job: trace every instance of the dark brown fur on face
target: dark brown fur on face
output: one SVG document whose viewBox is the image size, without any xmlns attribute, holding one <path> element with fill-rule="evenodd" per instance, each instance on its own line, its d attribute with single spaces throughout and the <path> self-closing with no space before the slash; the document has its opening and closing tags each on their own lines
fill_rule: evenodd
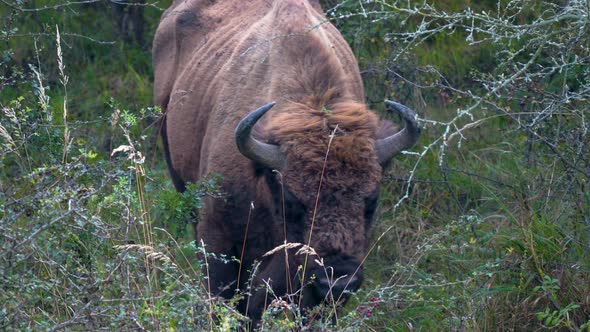
<svg viewBox="0 0 590 332">
<path fill-rule="evenodd" d="M 271 141 L 279 145 L 287 157 L 287 165 L 282 172 L 282 183 L 310 210 L 315 208 L 316 200 L 319 194 L 318 217 L 315 221 L 311 245 L 321 254 L 337 253 L 355 257 L 360 262 L 364 256 L 365 233 L 362 215 L 364 199 L 375 191 L 381 176 L 381 168 L 377 161 L 373 146 L 377 123 L 375 115 L 367 111 L 364 105 L 349 102 L 327 103 L 317 110 L 297 104 L 273 118 L 268 125 L 268 134 Z M 296 132 L 291 128 L 301 128 Z"/>
<path fill-rule="evenodd" d="M 195 239 L 205 243 L 207 251 L 242 258 L 241 264 L 209 260 L 209 272 L 213 295 L 231 297 L 238 284 L 243 290 L 250 276 L 247 271 L 255 261 L 262 261 L 252 280 L 255 287 L 269 283 L 277 297 L 295 293 L 301 286 L 303 255 L 296 255 L 296 250 L 263 255 L 286 242 L 310 244 L 319 255 L 308 260 L 301 303 L 304 308 L 312 307 L 331 297 L 346 299 L 345 290 L 357 290 L 362 280 L 361 262 L 366 254 L 367 235 L 377 198 L 381 169 L 375 149 L 376 140 L 391 133 L 365 105 L 362 83 L 355 59 L 344 39 L 325 18 L 317 1 L 297 0 L 280 0 L 219 1 L 190 0 L 175 2 L 163 15 L 154 42 L 155 101 L 166 111 L 162 133 L 166 158 L 176 189 L 183 191 L 187 182 L 195 182 L 211 173 L 222 174 L 221 188 L 227 194 L 224 200 L 209 199 L 195 228 Z M 256 108 L 271 101 L 277 104 L 255 125 L 257 139 L 279 146 L 286 159 L 285 166 L 276 172 L 243 156 L 234 144 L 234 130 L 239 121 Z M 262 288 L 240 303 L 240 310 L 254 318 L 259 318 L 270 295 Z M 322 258 L 323 266 L 313 261 Z"/>
</svg>

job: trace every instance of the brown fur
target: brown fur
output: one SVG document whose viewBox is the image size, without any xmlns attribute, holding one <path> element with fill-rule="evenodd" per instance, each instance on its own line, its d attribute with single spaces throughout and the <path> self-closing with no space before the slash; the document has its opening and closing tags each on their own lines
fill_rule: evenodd
<svg viewBox="0 0 590 332">
<path fill-rule="evenodd" d="M 207 200 L 202 220 L 195 228 L 197 241 L 203 240 L 208 251 L 243 258 L 242 271 L 247 269 L 256 260 L 262 260 L 261 268 L 253 280 L 257 286 L 270 279 L 278 297 L 294 291 L 297 286 L 297 266 L 303 263 L 302 257 L 290 254 L 287 267 L 282 252 L 263 259 L 263 254 L 285 242 L 308 242 L 337 272 L 350 278 L 364 257 L 370 218 L 375 207 L 368 203 L 376 198 L 381 172 L 374 147 L 375 140 L 391 132 L 365 107 L 363 88 L 357 64 L 347 44 L 335 28 L 325 20 L 318 1 L 298 0 L 272 0 L 226 1 L 190 0 L 176 2 L 164 13 L 154 40 L 155 101 L 167 112 L 163 132 L 166 157 L 174 183 L 182 191 L 186 182 L 194 182 L 212 172 L 223 175 L 222 188 L 228 196 L 224 200 Z M 277 173 L 254 163 L 239 153 L 234 142 L 234 129 L 241 119 L 256 108 L 271 101 L 278 102 L 255 126 L 257 138 L 279 146 L 287 158 L 286 166 Z M 211 291 L 230 298 L 233 286 L 246 284 L 248 274 L 239 272 L 239 264 L 210 262 Z M 256 291 L 248 301 L 248 315 L 259 318 L 266 298 L 265 291 Z M 322 301 L 323 292 L 307 286 L 303 293 L 303 307 L 310 307 Z M 317 274 L 323 272 L 311 259 L 307 270 Z M 248 228 L 244 253 L 242 247 L 247 223 Z M 246 302 L 242 302 L 240 310 L 246 311 Z"/>
<path fill-rule="evenodd" d="M 314 206 L 320 183 L 320 176 L 325 168 L 321 183 L 321 203 L 329 201 L 329 206 L 320 206 L 320 214 L 314 225 L 315 236 L 312 240 L 312 245 L 322 256 L 334 252 L 342 252 L 354 257 L 361 261 L 365 253 L 365 232 L 363 228 L 360 203 L 356 199 L 370 195 L 375 190 L 381 176 L 381 169 L 377 162 L 373 146 L 378 122 L 375 115 L 367 111 L 364 105 L 351 102 L 337 102 L 319 106 L 314 109 L 302 104 L 295 104 L 273 118 L 268 125 L 269 140 L 279 145 L 287 157 L 287 167 L 283 172 L 284 181 L 292 192 L 301 195 L 297 197 L 308 206 Z M 311 226 L 311 214 L 307 224 Z M 339 199 L 332 199 L 339 195 Z"/>
</svg>

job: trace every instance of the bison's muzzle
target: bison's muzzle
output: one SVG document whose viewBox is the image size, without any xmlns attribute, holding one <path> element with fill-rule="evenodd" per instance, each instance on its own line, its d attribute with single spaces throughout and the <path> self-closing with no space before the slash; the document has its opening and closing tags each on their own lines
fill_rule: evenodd
<svg viewBox="0 0 590 332">
<path fill-rule="evenodd" d="M 316 303 L 337 301 L 343 301 L 347 299 L 349 294 L 359 289 L 363 280 L 361 264 L 352 258 L 342 257 L 333 257 L 325 260 L 324 266 L 320 266 L 311 270 L 311 274 L 315 276 L 314 282 L 310 286 Z"/>
</svg>

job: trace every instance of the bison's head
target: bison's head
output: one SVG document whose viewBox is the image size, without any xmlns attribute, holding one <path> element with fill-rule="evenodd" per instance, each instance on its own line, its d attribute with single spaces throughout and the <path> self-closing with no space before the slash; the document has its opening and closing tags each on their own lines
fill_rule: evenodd
<svg viewBox="0 0 590 332">
<path fill-rule="evenodd" d="M 265 173 L 267 183 L 274 197 L 274 219 L 286 227 L 287 241 L 309 244 L 324 262 L 318 265 L 317 257 L 294 259 L 297 265 L 306 266 L 305 274 L 310 282 L 303 293 L 303 303 L 307 306 L 312 306 L 328 299 L 346 299 L 345 290 L 356 291 L 362 282 L 362 263 L 367 253 L 367 237 L 373 215 L 377 205 L 382 168 L 395 154 L 412 146 L 417 140 L 420 134 L 413 111 L 403 105 L 387 101 L 387 107 L 398 111 L 405 121 L 405 128 L 394 134 L 384 137 L 379 137 L 380 122 L 376 115 L 366 109 L 364 105 L 351 102 L 336 102 L 319 109 L 296 103 L 284 107 L 264 125 L 264 143 L 251 135 L 252 129 L 257 122 L 275 103 L 265 105 L 245 117 L 236 128 L 235 136 L 238 148 L 242 154 L 268 169 Z"/>
</svg>

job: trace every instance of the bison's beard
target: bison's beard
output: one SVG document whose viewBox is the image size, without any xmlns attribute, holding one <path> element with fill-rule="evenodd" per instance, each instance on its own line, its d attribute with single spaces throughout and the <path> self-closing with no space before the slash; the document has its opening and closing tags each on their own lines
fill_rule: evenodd
<svg viewBox="0 0 590 332">
<path fill-rule="evenodd" d="M 331 311 L 335 304 L 342 305 L 349 299 L 349 293 L 340 291 L 328 292 L 318 284 L 318 278 L 327 274 L 325 267 L 317 265 L 312 257 L 308 258 L 307 263 L 303 260 L 299 261 L 302 256 L 295 256 L 295 252 L 289 251 L 286 259 L 284 251 L 280 251 L 267 258 L 261 263 L 259 271 L 250 281 L 251 288 L 248 293 L 239 304 L 239 310 L 253 320 L 255 324 L 259 322 L 265 310 L 270 306 L 279 309 L 278 311 L 291 311 L 290 315 L 296 313 L 304 315 L 306 319 L 322 319 L 321 310 L 313 310 L 322 303 L 328 303 Z M 361 277 L 350 286 L 349 290 L 357 290 Z M 333 266 L 345 266 L 341 259 L 336 259 Z M 304 264 L 307 268 L 305 274 L 302 273 Z M 335 271 L 331 268 L 327 268 L 328 271 Z M 339 279 L 345 282 L 350 279 Z"/>
</svg>

